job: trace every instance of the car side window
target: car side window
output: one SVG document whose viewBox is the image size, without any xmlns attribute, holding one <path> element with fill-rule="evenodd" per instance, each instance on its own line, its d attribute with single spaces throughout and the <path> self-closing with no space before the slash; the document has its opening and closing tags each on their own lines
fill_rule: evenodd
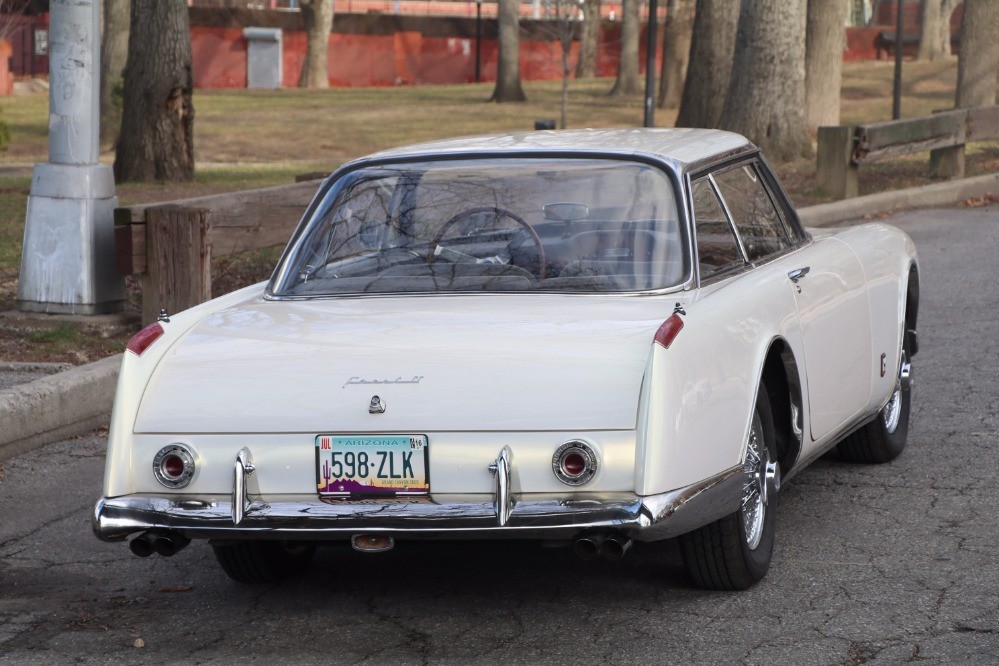
<svg viewBox="0 0 999 666">
<path fill-rule="evenodd" d="M 691 189 L 697 240 L 697 248 L 700 276 L 702 280 L 720 272 L 745 264 L 738 243 L 723 207 L 709 179 L 703 178 L 693 182 Z"/>
<path fill-rule="evenodd" d="M 765 187 L 758 171 L 753 165 L 746 165 L 720 172 L 716 172 L 713 176 L 735 225 L 749 261 L 754 261 L 788 248 L 791 244 L 783 223 Z"/>
</svg>

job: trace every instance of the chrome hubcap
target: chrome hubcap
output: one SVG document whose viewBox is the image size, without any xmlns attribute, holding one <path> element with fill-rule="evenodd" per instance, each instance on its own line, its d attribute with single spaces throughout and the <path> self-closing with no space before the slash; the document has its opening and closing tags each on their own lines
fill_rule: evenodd
<svg viewBox="0 0 999 666">
<path fill-rule="evenodd" d="M 742 510 L 743 524 L 746 541 L 750 549 L 755 549 L 761 541 L 766 510 L 770 497 L 778 492 L 780 485 L 780 472 L 778 462 L 770 460 L 769 452 L 761 439 L 755 419 L 749 435 L 746 459 L 744 465 L 744 481 L 742 501 Z"/>
<path fill-rule="evenodd" d="M 911 363 L 907 361 L 906 356 L 903 352 L 900 362 L 899 369 L 899 373 L 894 393 L 882 411 L 882 417 L 887 434 L 891 434 L 895 432 L 898 426 L 900 418 L 902 402 L 902 391 L 908 389 L 911 379 Z"/>
</svg>

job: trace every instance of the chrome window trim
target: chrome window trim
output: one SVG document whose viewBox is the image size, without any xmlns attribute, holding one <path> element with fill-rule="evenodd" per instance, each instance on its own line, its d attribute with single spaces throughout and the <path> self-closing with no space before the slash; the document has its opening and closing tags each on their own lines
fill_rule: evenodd
<svg viewBox="0 0 999 666">
<path fill-rule="evenodd" d="M 694 271 L 697 281 L 697 287 L 718 282 L 729 277 L 740 274 L 752 266 L 747 258 L 741 239 L 734 229 L 730 213 L 712 177 L 712 172 L 694 176 L 687 174 L 686 179 L 689 197 L 689 206 L 690 232 L 688 236 L 692 239 L 691 256 L 693 261 L 696 265 Z M 711 187 L 722 208 L 734 237 L 743 262 L 741 266 L 734 266 L 714 273 L 706 278 L 701 276 L 699 254 L 696 243 L 697 227 L 696 214 L 694 210 L 693 195 L 692 191 L 694 182 L 707 180 Z"/>
<path fill-rule="evenodd" d="M 346 298 L 437 296 L 458 296 L 511 294 L 516 295 L 534 294 L 590 296 L 656 296 L 694 289 L 697 285 L 696 257 L 692 256 L 694 245 L 691 236 L 692 220 L 685 205 L 684 176 L 677 164 L 665 158 L 651 154 L 592 150 L 545 150 L 510 151 L 457 151 L 453 153 L 416 153 L 404 156 L 364 158 L 347 163 L 328 176 L 317 191 L 284 249 L 272 274 L 265 287 L 263 297 L 264 301 L 305 301 Z M 364 168 L 410 164 L 422 162 L 472 160 L 485 160 L 490 159 L 601 159 L 641 163 L 661 170 L 673 186 L 679 230 L 686 235 L 687 267 L 681 280 L 675 284 L 657 289 L 613 292 L 601 291 L 563 291 L 549 290 L 438 292 L 382 292 L 376 293 L 354 292 L 331 294 L 299 295 L 276 294 L 273 287 L 284 281 L 288 271 L 290 257 L 298 248 L 309 222 L 333 184 L 348 173 Z"/>
<path fill-rule="evenodd" d="M 785 223 L 794 236 L 793 245 L 803 245 L 811 242 L 812 238 L 802 225 L 796 210 L 782 184 L 776 174 L 763 155 L 758 152 L 757 157 L 760 169 L 775 201 L 778 211 L 783 213 Z"/>
<path fill-rule="evenodd" d="M 713 175 L 719 172 L 711 172 L 707 177 L 712 186 L 713 191 L 721 204 L 728 219 L 730 229 L 735 237 L 744 264 L 752 263 L 749 258 L 742 238 L 735 224 L 733 216 L 726 200 L 722 194 L 718 185 Z M 724 171 L 730 170 L 726 168 Z"/>
<path fill-rule="evenodd" d="M 796 212 L 776 175 L 757 149 L 710 161 L 701 162 L 696 165 L 696 169 L 688 169 L 683 176 L 688 195 L 686 204 L 690 227 L 688 236 L 691 240 L 690 254 L 696 279 L 696 288 L 712 285 L 741 275 L 757 267 L 768 264 L 811 244 L 814 240 L 801 224 Z M 729 219 L 730 228 L 734 225 L 727 203 L 718 189 L 713 174 L 754 163 L 766 190 L 782 222 L 789 245 L 778 252 L 769 254 L 754 261 L 749 261 L 743 246 L 741 236 L 734 230 L 744 261 L 742 266 L 723 270 L 702 280 L 696 242 L 696 219 L 693 207 L 692 187 L 695 181 L 709 179 Z"/>
<path fill-rule="evenodd" d="M 791 239 L 778 207 L 771 196 L 767 187 L 762 172 L 755 166 L 759 163 L 755 155 L 747 160 L 733 163 L 712 171 L 709 175 L 713 183 L 717 186 L 714 175 L 718 173 L 724 173 L 749 166 L 756 174 L 759 182 L 772 205 L 777 216 L 786 246 L 776 253 L 769 253 L 757 259 L 749 260 L 748 255 L 744 251 L 744 257 L 747 262 L 754 264 L 764 260 L 771 255 L 783 252 L 794 245 Z M 728 207 L 728 203 L 718 187 L 717 191 L 722 200 L 741 246 L 744 247 L 741 236 Z"/>
<path fill-rule="evenodd" d="M 374 298 L 475 297 L 506 296 L 523 296 L 528 294 L 542 296 L 575 297 L 583 297 L 587 298 L 602 297 L 616 298 L 621 297 L 653 297 L 688 291 L 691 287 L 692 282 L 689 278 L 686 282 L 655 290 L 609 292 L 605 291 L 559 291 L 551 290 L 507 291 L 498 290 L 490 291 L 407 292 L 383 292 L 373 293 L 355 292 L 336 294 L 302 295 L 277 295 L 265 292 L 262 297 L 265 301 L 283 302 L 288 301 L 309 301 L 343 299 Z"/>
</svg>

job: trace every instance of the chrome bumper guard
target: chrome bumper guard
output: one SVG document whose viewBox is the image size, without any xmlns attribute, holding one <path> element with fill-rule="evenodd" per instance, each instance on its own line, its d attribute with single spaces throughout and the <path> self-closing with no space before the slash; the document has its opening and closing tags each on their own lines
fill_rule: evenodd
<svg viewBox="0 0 999 666">
<path fill-rule="evenodd" d="M 176 532 L 187 538 L 306 540 L 348 539 L 358 533 L 381 534 L 418 539 L 473 539 L 518 538 L 568 539 L 591 531 L 613 531 L 639 540 L 652 541 L 677 536 L 737 510 L 742 494 L 742 466 L 736 466 L 699 483 L 666 493 L 646 497 L 627 493 L 524 494 L 517 496 L 512 491 L 515 468 L 511 449 L 505 446 L 488 469 L 494 477 L 494 495 L 458 495 L 438 494 L 417 498 L 357 499 L 283 495 L 265 498 L 260 495 L 251 452 L 243 447 L 234 460 L 232 493 L 227 495 L 198 496 L 183 494 L 133 495 L 98 500 L 94 510 L 93 529 L 100 540 L 120 541 L 132 534 L 151 530 Z"/>
</svg>

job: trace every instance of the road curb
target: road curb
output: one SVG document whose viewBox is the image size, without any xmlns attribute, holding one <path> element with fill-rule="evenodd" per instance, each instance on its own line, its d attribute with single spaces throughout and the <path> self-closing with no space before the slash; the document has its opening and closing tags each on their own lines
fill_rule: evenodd
<svg viewBox="0 0 999 666">
<path fill-rule="evenodd" d="M 121 354 L 27 383 L 0 392 L 0 418 L 4 428 L 0 435 L 0 461 L 4 460 L 37 447 L 88 432 L 109 421 L 121 359 Z M 803 208 L 798 211 L 804 226 L 819 227 L 893 211 L 951 205 L 970 198 L 999 193 L 999 173 L 876 194 Z"/>
<path fill-rule="evenodd" d="M 0 391 L 0 420 L 4 424 L 0 436 L 0 462 L 40 446 L 91 431 L 109 421 L 122 354 L 108 358 Z"/>
<path fill-rule="evenodd" d="M 823 227 L 850 220 L 861 219 L 866 216 L 911 209 L 947 206 L 969 199 L 990 194 L 999 194 L 999 173 L 944 182 L 912 188 L 879 193 L 801 208 L 798 212 L 803 225 L 807 227 Z"/>
</svg>

